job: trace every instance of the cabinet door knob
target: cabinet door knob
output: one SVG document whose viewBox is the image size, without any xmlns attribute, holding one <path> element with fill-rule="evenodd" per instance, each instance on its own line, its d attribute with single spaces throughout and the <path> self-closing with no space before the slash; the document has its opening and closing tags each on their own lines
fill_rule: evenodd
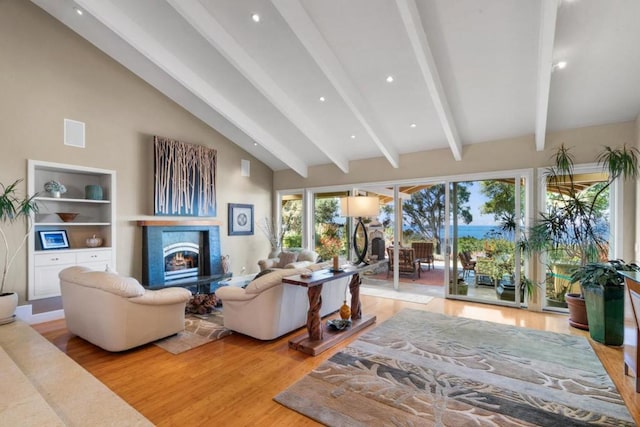
<svg viewBox="0 0 640 427">
<path fill-rule="evenodd" d="M 50 259 L 53 261 L 55 261 L 59 260 L 59 258 L 55 257 Z"/>
</svg>

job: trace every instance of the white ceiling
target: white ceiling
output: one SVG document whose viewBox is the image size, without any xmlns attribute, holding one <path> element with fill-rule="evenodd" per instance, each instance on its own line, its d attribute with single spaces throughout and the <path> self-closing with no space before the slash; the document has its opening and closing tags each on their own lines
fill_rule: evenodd
<svg viewBox="0 0 640 427">
<path fill-rule="evenodd" d="M 309 166 L 332 163 L 346 173 L 352 160 L 384 156 L 393 167 L 399 167 L 399 155 L 449 147 L 453 159 L 463 159 L 465 145 L 535 133 L 537 149 L 543 149 L 545 132 L 631 120 L 640 114 L 640 0 L 204 0 L 32 0 L 32 1 L 274 170 L 291 169 L 305 177 Z M 565 70 L 552 69 L 559 60 L 568 61 Z M 252 22 L 253 13 L 260 14 L 260 23 Z M 385 80 L 390 74 L 395 78 L 391 84 Z M 82 17 L 73 9 L 85 11 Z"/>
</svg>

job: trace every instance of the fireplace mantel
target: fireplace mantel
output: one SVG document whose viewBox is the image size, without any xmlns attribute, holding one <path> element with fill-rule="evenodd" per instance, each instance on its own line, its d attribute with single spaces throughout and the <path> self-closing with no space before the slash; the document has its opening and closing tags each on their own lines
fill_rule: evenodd
<svg viewBox="0 0 640 427">
<path fill-rule="evenodd" d="M 187 226 L 219 226 L 223 223 L 219 220 L 171 220 L 167 219 L 159 220 L 154 219 L 152 220 L 141 220 L 137 221 L 137 225 L 144 227 L 157 226 L 164 227 Z"/>
<path fill-rule="evenodd" d="M 142 243 L 142 285 L 151 288 L 157 288 L 170 285 L 185 286 L 190 284 L 197 285 L 215 282 L 224 276 L 221 264 L 220 231 L 221 221 L 209 219 L 168 219 L 153 219 L 136 221 L 137 225 L 141 227 L 143 236 Z M 189 277 L 184 279 L 167 280 L 166 275 L 165 254 L 164 249 L 167 244 L 186 242 L 194 243 L 200 241 L 198 276 Z M 181 238 L 188 237 L 182 241 L 172 241 L 175 235 Z M 190 240 L 193 233 L 200 233 L 196 240 Z"/>
</svg>

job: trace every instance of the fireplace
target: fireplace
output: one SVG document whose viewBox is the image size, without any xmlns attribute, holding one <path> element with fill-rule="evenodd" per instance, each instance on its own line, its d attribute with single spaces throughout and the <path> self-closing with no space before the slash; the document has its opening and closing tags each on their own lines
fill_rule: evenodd
<svg viewBox="0 0 640 427">
<path fill-rule="evenodd" d="M 173 280 L 199 276 L 199 262 L 198 262 L 200 246 L 198 244 L 187 242 L 179 242 L 177 243 L 168 245 L 163 248 L 164 262 L 164 274 L 165 282 Z"/>
<path fill-rule="evenodd" d="M 143 285 L 152 288 L 156 288 L 168 286 L 180 286 L 201 285 L 216 282 L 224 276 L 221 265 L 219 229 L 219 225 L 212 225 L 212 221 L 140 221 L 139 225 L 143 226 L 143 263 L 142 279 Z"/>
<path fill-rule="evenodd" d="M 378 260 L 384 260 L 386 256 L 385 251 L 385 243 L 384 239 L 379 237 L 375 237 L 372 241 L 372 245 L 371 255 L 376 255 Z"/>
<path fill-rule="evenodd" d="M 368 253 L 371 255 L 377 255 L 377 260 L 384 260 L 386 256 L 385 251 L 384 228 L 382 224 L 376 220 L 367 226 L 367 230 L 369 243 Z"/>
</svg>

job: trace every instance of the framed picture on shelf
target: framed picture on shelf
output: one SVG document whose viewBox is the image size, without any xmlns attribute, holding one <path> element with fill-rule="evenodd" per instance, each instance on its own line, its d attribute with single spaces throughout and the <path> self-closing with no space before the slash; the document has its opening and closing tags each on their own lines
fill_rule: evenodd
<svg viewBox="0 0 640 427">
<path fill-rule="evenodd" d="M 249 204 L 229 204 L 228 205 L 228 235 L 254 235 L 254 230 L 253 205 Z"/>
<path fill-rule="evenodd" d="M 65 249 L 70 248 L 69 242 L 67 234 L 65 230 L 48 230 L 44 231 L 38 231 L 39 239 L 43 250 L 60 249 Z"/>
</svg>

